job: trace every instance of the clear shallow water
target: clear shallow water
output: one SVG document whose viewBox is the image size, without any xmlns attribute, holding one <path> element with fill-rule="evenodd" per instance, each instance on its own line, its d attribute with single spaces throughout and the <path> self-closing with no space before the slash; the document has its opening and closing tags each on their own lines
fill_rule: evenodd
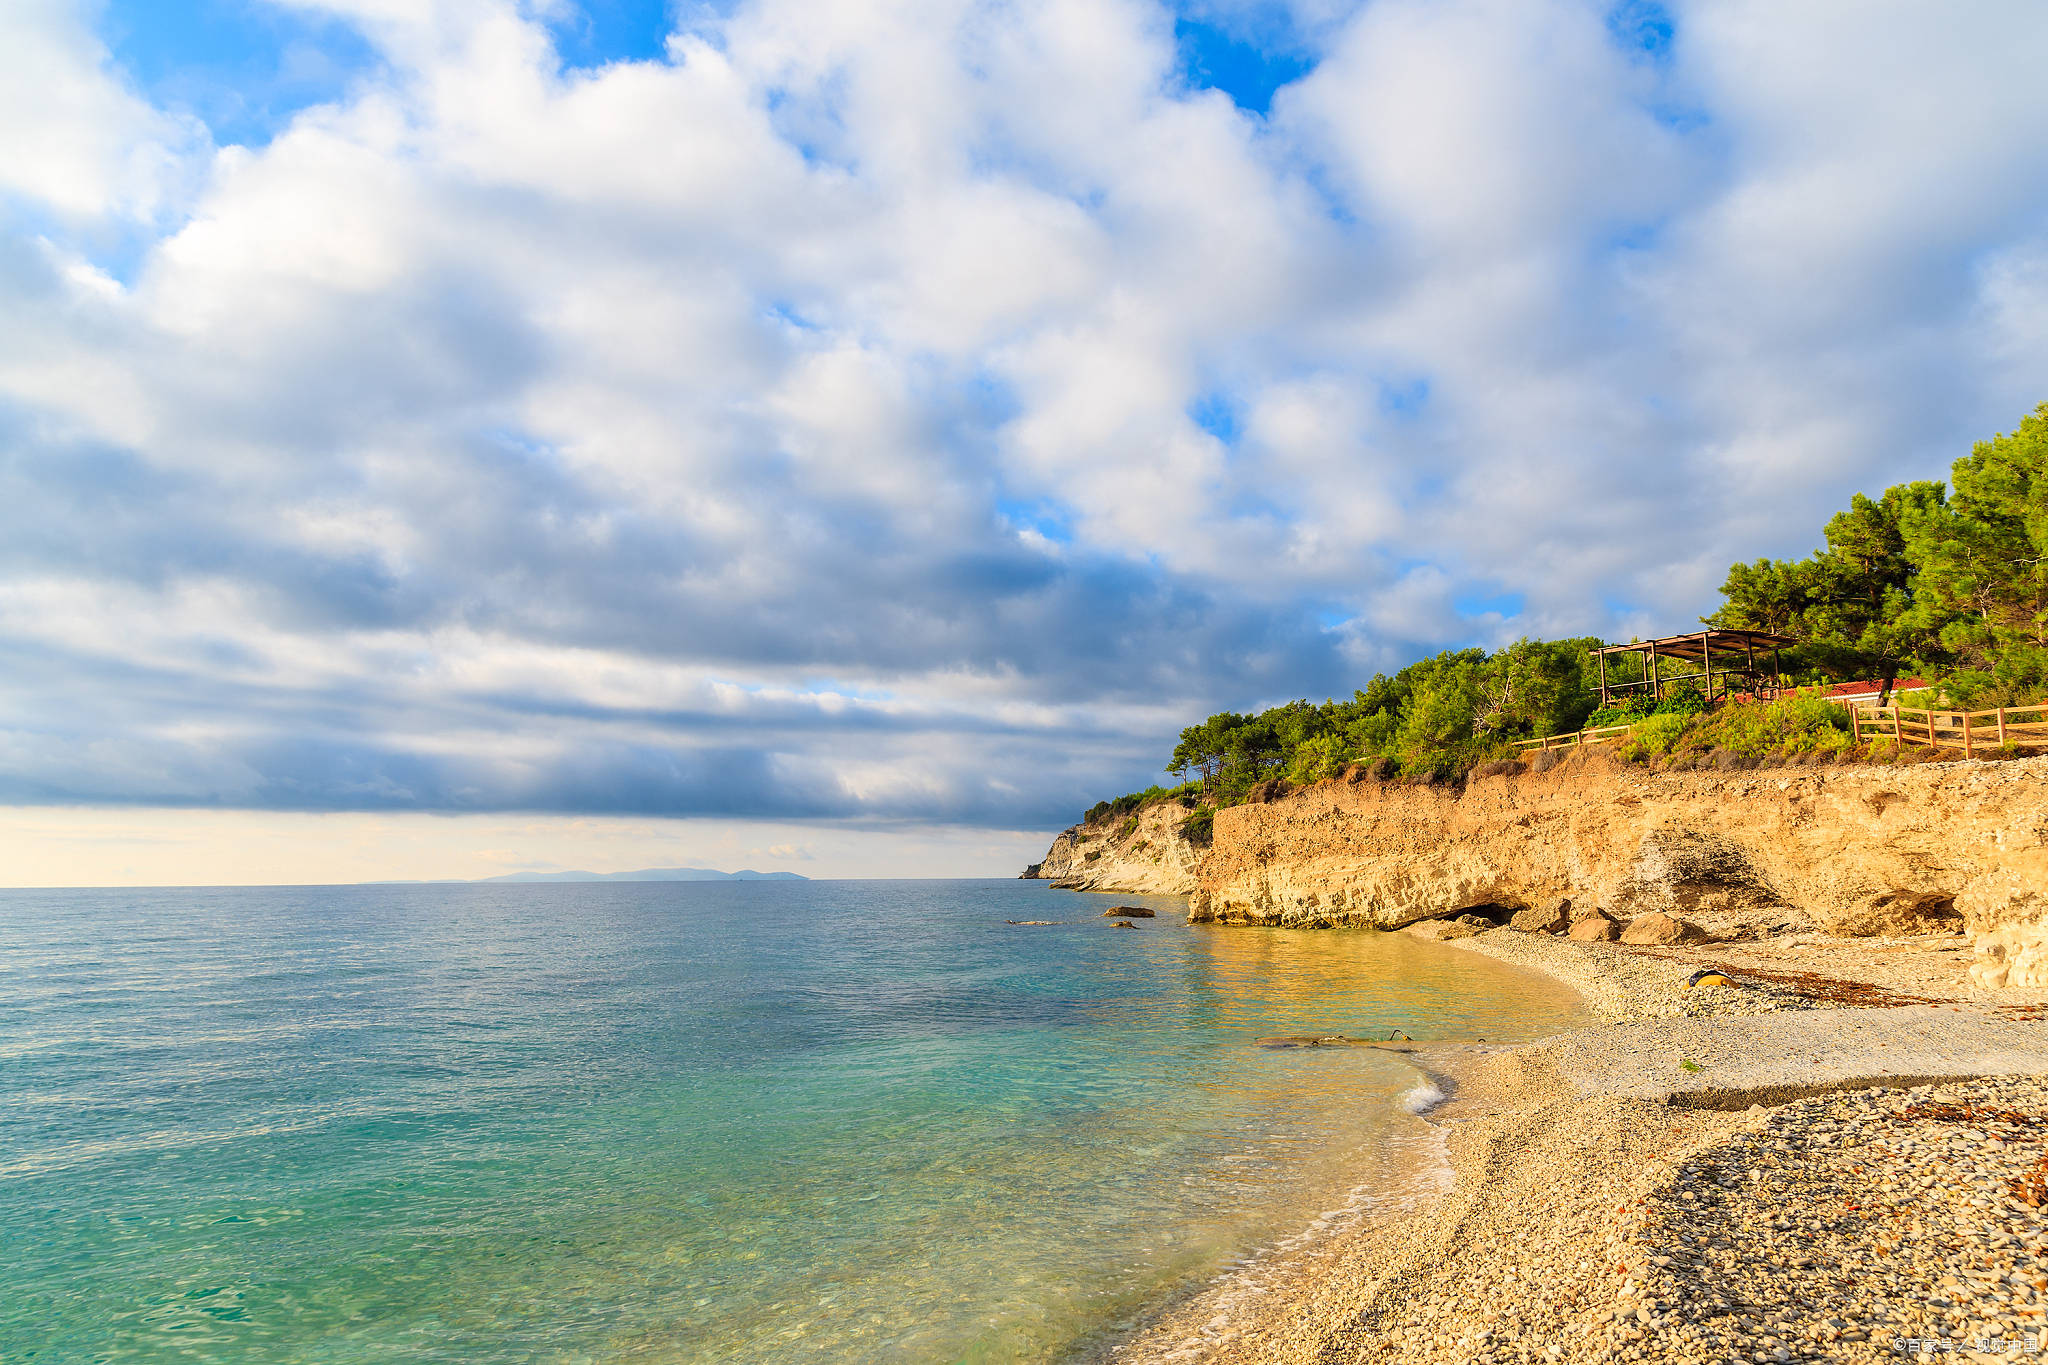
<svg viewBox="0 0 2048 1365">
<path fill-rule="evenodd" d="M 1372 1168 L 1398 1178 L 1389 1156 L 1416 1125 L 1395 1103 L 1417 1078 L 1389 1053 L 1256 1048 L 1262 1035 L 1303 1032 L 1503 1039 L 1550 1033 L 1579 1019 L 1573 997 L 1539 978 L 1404 936 L 1186 926 L 1173 899 L 1133 897 L 1163 913 L 1127 932 L 1099 918 L 1108 901 L 1019 882 L 815 882 L 0 892 L 0 1361 L 1048 1361 L 1097 1344 L 1161 1295 L 1302 1227 Z"/>
</svg>

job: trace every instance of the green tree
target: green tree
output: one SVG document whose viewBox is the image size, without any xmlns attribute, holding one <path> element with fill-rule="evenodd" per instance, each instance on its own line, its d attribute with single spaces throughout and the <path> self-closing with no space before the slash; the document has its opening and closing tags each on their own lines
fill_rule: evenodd
<svg viewBox="0 0 2048 1365">
<path fill-rule="evenodd" d="M 1764 630 L 1799 637 L 1802 643 L 1786 661 L 1795 673 L 1817 673 L 1837 679 L 1875 677 L 1886 692 L 1900 673 L 1943 655 L 1937 612 L 1919 609 L 1916 586 L 1920 565 L 1911 543 L 1920 528 L 1944 516 L 1944 487 L 1935 480 L 1892 486 L 1877 500 L 1857 493 L 1848 509 L 1833 516 L 1824 529 L 1826 547 L 1804 561 L 1765 560 L 1733 565 L 1722 587 L 1723 606 L 1702 623 L 1719 628 Z"/>
<path fill-rule="evenodd" d="M 1814 560 L 1799 561 L 1759 559 L 1750 564 L 1733 564 L 1720 590 L 1725 601 L 1713 615 L 1702 618 L 1702 623 L 1720 629 L 1747 629 L 1782 634 L 1803 634 L 1806 612 L 1813 605 L 1815 570 Z"/>
<path fill-rule="evenodd" d="M 1913 625 L 1935 633 L 1960 666 L 1952 678 L 1955 691 L 1993 701 L 2030 699 L 2048 685 L 2048 402 L 2023 419 L 2017 430 L 1978 444 L 1952 467 L 1953 496 L 1908 523 L 1909 553 L 1920 567 Z"/>
<path fill-rule="evenodd" d="M 1942 517 L 1945 491 L 1941 482 L 1920 481 L 1891 487 L 1876 501 L 1858 493 L 1847 511 L 1838 514 L 1826 525 L 1827 550 L 1817 557 L 1817 592 L 1805 619 L 1813 656 L 1838 677 L 1851 672 L 1878 677 L 1886 694 L 1901 672 L 1942 656 L 1938 626 L 1924 624 L 1930 613 L 1916 611 L 1918 564 L 1908 550 L 1908 531 Z"/>
<path fill-rule="evenodd" d="M 1599 703 L 1588 665 L 1592 649 L 1601 642 L 1590 638 L 1540 642 L 1525 638 L 1486 660 L 1479 673 L 1480 705 L 1473 722 L 1474 735 L 1547 735 L 1578 729 Z"/>
</svg>

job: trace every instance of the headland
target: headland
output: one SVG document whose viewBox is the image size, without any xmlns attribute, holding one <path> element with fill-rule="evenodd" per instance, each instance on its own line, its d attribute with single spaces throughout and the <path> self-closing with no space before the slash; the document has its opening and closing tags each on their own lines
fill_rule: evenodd
<svg viewBox="0 0 2048 1365">
<path fill-rule="evenodd" d="M 1450 1097 L 1434 1112 L 1451 1178 L 1423 1208 L 1372 1219 L 1268 1257 L 1175 1307 L 1114 1353 L 1121 1362 L 1497 1362 L 1887 1360 L 1930 1352 L 1996 1359 L 2048 1345 L 2048 982 L 2038 961 L 2048 899 L 2048 760 L 1658 773 L 1588 754 L 1547 769 L 1486 776 L 1457 786 L 1340 780 L 1216 813 L 1210 847 L 1175 847 L 1171 816 L 1144 811 L 1109 828 L 1068 830 L 1038 874 L 1105 891 L 1134 869 L 1151 889 L 1186 891 L 1193 918 L 1226 924 L 1394 928 L 1552 975 L 1577 989 L 1604 1023 L 1531 1045 L 1418 1045 L 1409 1058 Z"/>
</svg>

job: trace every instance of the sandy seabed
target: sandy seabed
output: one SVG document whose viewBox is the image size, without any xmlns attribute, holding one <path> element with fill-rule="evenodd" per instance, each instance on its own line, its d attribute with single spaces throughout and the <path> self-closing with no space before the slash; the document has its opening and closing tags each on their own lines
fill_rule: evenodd
<svg viewBox="0 0 2048 1365">
<path fill-rule="evenodd" d="M 2008 1359 L 2048 1353 L 2048 1000 L 1969 986 L 1967 939 L 1842 940 L 1813 935 L 1679 948 L 1629 948 L 1498 929 L 1450 944 L 1557 977 L 1577 988 L 1604 1023 L 1530 1045 L 1416 1047 L 1411 1058 L 1450 1098 L 1433 1112 L 1441 1179 L 1409 1183 L 1403 1200 L 1309 1232 L 1172 1308 L 1109 1354 L 1120 1365 L 1376 1361 L 1511 1362 Z M 1726 969 L 1735 985 L 1686 990 L 1685 980 L 1705 964 Z"/>
</svg>

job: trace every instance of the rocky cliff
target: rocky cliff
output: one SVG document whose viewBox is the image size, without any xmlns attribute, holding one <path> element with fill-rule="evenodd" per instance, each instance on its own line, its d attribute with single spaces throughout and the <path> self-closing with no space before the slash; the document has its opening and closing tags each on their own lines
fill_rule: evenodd
<svg viewBox="0 0 2048 1365">
<path fill-rule="evenodd" d="M 1172 801 L 1152 805 L 1132 816 L 1120 816 L 1070 827 L 1056 838 L 1044 861 L 1026 870 L 1024 877 L 1046 879 L 1065 889 L 1127 893 L 1186 894 L 1196 890 L 1199 863 L 1204 852 L 1180 837 L 1179 826 L 1189 813 Z"/>
<path fill-rule="evenodd" d="M 1808 927 L 1844 934 L 1908 933 L 1963 926 L 1976 936 L 1979 959 L 1973 974 L 1984 985 L 2048 986 L 2048 757 L 2006 762 L 1779 768 L 1740 772 L 1651 772 L 1591 750 L 1544 772 L 1477 778 L 1461 788 L 1333 780 L 1274 803 L 1233 807 L 1216 815 L 1213 851 L 1201 862 L 1190 915 L 1197 920 L 1306 926 L 1352 924 L 1390 928 L 1475 907 L 1527 907 L 1563 899 L 1600 906 L 1622 919 L 1658 910 L 1683 914 L 1721 932 Z"/>
</svg>

